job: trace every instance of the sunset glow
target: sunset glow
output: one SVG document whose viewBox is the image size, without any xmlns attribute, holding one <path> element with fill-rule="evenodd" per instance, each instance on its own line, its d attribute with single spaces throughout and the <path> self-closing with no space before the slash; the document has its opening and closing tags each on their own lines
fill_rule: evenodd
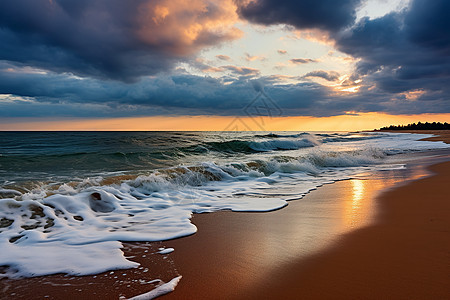
<svg viewBox="0 0 450 300">
<path fill-rule="evenodd" d="M 140 117 L 134 118 L 94 119 L 76 119 L 45 121 L 38 119 L 0 120 L 0 130 L 38 130 L 50 131 L 56 129 L 66 131 L 205 131 L 292 131 L 350 131 L 369 130 L 382 127 L 388 124 L 407 124 L 419 121 L 426 122 L 448 122 L 448 114 L 395 115 L 390 115 L 378 113 L 363 113 L 357 115 L 351 114 L 329 117 L 318 118 L 305 116 L 293 117 L 265 117 L 261 118 L 239 117 L 199 116 Z"/>
</svg>

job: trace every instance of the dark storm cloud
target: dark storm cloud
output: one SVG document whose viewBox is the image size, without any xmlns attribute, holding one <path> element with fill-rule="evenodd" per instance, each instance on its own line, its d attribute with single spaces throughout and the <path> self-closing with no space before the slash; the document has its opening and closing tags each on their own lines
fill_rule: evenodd
<svg viewBox="0 0 450 300">
<path fill-rule="evenodd" d="M 243 108 L 250 103 L 257 93 L 249 80 L 261 76 L 259 69 L 232 65 L 213 67 L 206 61 L 196 60 L 194 55 L 202 48 L 240 36 L 232 27 L 224 31 L 209 28 L 205 24 L 236 22 L 232 0 L 216 1 L 197 0 L 193 1 L 149 0 L 120 1 L 116 0 L 18 0 L 0 2 L 0 117 L 55 116 L 88 116 L 193 115 L 244 115 Z M 353 87 L 361 85 L 358 93 L 343 93 L 310 81 L 293 84 L 281 84 L 287 80 L 296 80 L 315 77 L 337 82 L 339 74 L 319 70 L 308 73 L 301 78 L 278 75 L 259 78 L 266 92 L 283 111 L 284 116 L 300 115 L 325 116 L 342 114 L 348 111 L 367 112 L 376 111 L 399 114 L 436 113 L 450 112 L 450 28 L 448 15 L 450 1 L 436 0 L 413 0 L 409 9 L 372 20 L 365 18 L 354 24 L 355 10 L 361 1 L 314 1 L 260 0 L 256 1 L 237 1 L 241 17 L 260 24 L 287 23 L 300 29 L 313 28 L 327 30 L 339 50 L 359 59 L 354 73 L 342 85 Z M 172 70 L 173 64 L 184 60 L 203 72 L 227 72 L 219 79 L 183 74 Z M 194 37 L 185 28 L 197 24 L 205 25 Z M 291 63 L 312 63 L 311 59 L 293 59 Z M 218 55 L 217 60 L 228 61 L 230 57 Z M 205 12 L 204 3 L 209 3 Z"/>
<path fill-rule="evenodd" d="M 331 31 L 336 31 L 353 23 L 356 15 L 356 9 L 362 0 L 303 0 L 299 1 L 291 0 L 260 0 L 256 1 L 236 0 L 239 14 L 244 18 L 252 22 L 266 25 L 277 24 L 289 24 L 301 29 L 308 28 L 316 28 Z"/>
<path fill-rule="evenodd" d="M 80 79 L 69 75 L 52 73 L 48 74 L 1 71 L 0 76 L 0 90 L 2 94 L 10 94 L 22 97 L 30 97 L 39 103 L 64 103 L 97 104 L 107 105 L 111 107 L 118 107 L 124 105 L 150 107 L 184 108 L 200 110 L 226 107 L 230 108 L 240 106 L 240 98 L 252 96 L 252 89 L 247 87 L 243 89 L 244 83 L 239 81 L 231 84 L 230 88 L 226 88 L 219 80 L 188 75 L 161 76 L 152 78 L 144 78 L 134 83 L 124 83 L 113 81 L 107 81 L 95 79 Z M 233 88 L 240 89 L 241 97 L 236 97 Z"/>
<path fill-rule="evenodd" d="M 408 99 L 402 94 L 419 90 L 425 92 L 417 97 L 416 102 L 409 101 L 410 109 L 403 109 L 379 97 L 370 90 L 359 89 L 364 102 L 372 102 L 370 107 L 377 111 L 383 111 L 389 108 L 389 113 L 398 113 L 408 111 L 420 112 L 420 107 L 425 112 L 450 112 L 450 19 L 447 15 L 450 11 L 450 0 L 412 0 L 409 7 L 399 12 L 393 12 L 382 17 L 374 19 L 364 18 L 354 25 L 355 11 L 361 1 L 289 1 L 259 0 L 257 1 L 238 1 L 240 15 L 252 22 L 269 25 L 282 23 L 292 25 L 299 29 L 312 28 L 327 30 L 339 50 L 359 59 L 354 73 L 345 84 L 354 86 L 357 79 L 363 79 L 362 85 L 379 89 L 379 93 L 390 100 Z M 326 79 L 328 75 L 316 73 L 305 76 L 318 76 Z M 360 107 L 360 103 L 354 102 L 354 107 Z M 380 104 L 376 106 L 375 99 Z M 354 98 L 349 96 L 349 101 Z"/>
<path fill-rule="evenodd" d="M 171 68 L 174 64 L 196 53 L 199 49 L 238 37 L 240 32 L 230 26 L 235 19 L 235 13 L 229 1 L 224 1 L 204 7 L 201 0 L 188 3 L 163 0 L 135 0 L 131 1 L 111 0 L 18 0 L 14 1 L 0 1 L 0 60 L 14 62 L 19 65 L 27 65 L 57 72 L 69 72 L 82 76 L 132 81 L 143 75 L 151 75 Z M 196 24 L 211 23 L 220 17 L 225 29 L 220 31 L 213 27 L 203 26 L 195 33 L 187 32 L 186 28 Z"/>
<path fill-rule="evenodd" d="M 264 91 L 282 110 L 283 116 L 307 115 L 314 116 L 326 116 L 343 114 L 347 111 L 357 111 L 361 112 L 380 111 L 402 113 L 441 112 L 449 110 L 449 104 L 430 97 L 415 102 L 405 101 L 389 101 L 390 97 L 387 92 L 366 90 L 359 94 L 338 94 L 329 88 L 313 82 L 306 82 L 295 84 L 281 84 L 270 78 L 260 78 L 256 83 L 252 80 L 238 79 L 217 79 L 186 74 L 142 78 L 139 82 L 130 83 L 92 79 L 81 79 L 67 74 L 24 72 L 18 72 L 3 63 L 0 67 L 0 94 L 12 94 L 0 99 L 0 117 L 41 117 L 64 116 L 102 117 L 168 115 L 225 115 L 230 116 L 245 115 L 244 108 L 258 95 L 254 85 L 264 86 Z M 425 107 L 422 102 L 428 103 Z"/>
<path fill-rule="evenodd" d="M 251 81 L 240 78 L 226 81 L 219 79 L 183 74 L 150 78 L 143 78 L 139 81 L 134 83 L 128 83 L 95 79 L 81 79 L 65 74 L 43 73 L 28 73 L 12 71 L 7 65 L 0 68 L 0 88 L 1 94 L 12 94 L 11 99 L 0 100 L 0 116 L 19 116 L 23 117 L 40 115 L 45 116 L 46 112 L 44 108 L 50 109 L 54 104 L 53 112 L 57 111 L 62 115 L 76 115 L 89 116 L 93 115 L 110 116 L 121 115 L 125 116 L 162 114 L 167 115 L 211 114 L 218 115 L 241 115 L 246 113 L 242 109 L 255 98 L 257 94 Z M 261 79 L 260 83 L 276 102 L 291 113 L 304 114 L 311 111 L 305 108 L 313 108 L 313 113 L 328 114 L 328 110 L 321 112 L 314 105 L 317 99 L 328 99 L 329 89 L 314 83 L 302 83 L 294 85 L 274 85 L 268 80 Z M 93 107 L 89 110 L 70 110 L 77 104 L 83 104 L 82 107 Z"/>
<path fill-rule="evenodd" d="M 408 36 L 413 42 L 428 48 L 434 49 L 438 52 L 445 55 L 450 55 L 450 20 L 449 16 L 450 6 L 450 1 L 440 0 L 429 1 L 421 0 L 416 0 L 412 3 L 412 7 L 405 20 L 407 27 Z"/>
<path fill-rule="evenodd" d="M 401 12 L 395 12 L 374 20 L 363 19 L 349 31 L 336 37 L 337 47 L 342 51 L 362 59 L 357 65 L 356 76 L 366 76 L 365 81 L 375 83 L 378 88 L 391 93 L 399 93 L 413 90 L 422 89 L 445 101 L 450 100 L 450 88 L 448 82 L 450 82 L 450 20 L 447 15 L 450 10 L 450 2 L 445 0 L 428 1 L 424 0 L 413 0 L 409 9 Z"/>
</svg>

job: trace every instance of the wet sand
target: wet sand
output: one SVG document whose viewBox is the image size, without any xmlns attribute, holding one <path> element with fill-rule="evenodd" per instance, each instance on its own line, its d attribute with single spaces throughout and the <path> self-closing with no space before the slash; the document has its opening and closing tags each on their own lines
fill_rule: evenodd
<svg viewBox="0 0 450 300">
<path fill-rule="evenodd" d="M 275 272 L 270 281 L 263 282 L 243 298 L 250 299 L 406 299 L 450 299 L 450 241 L 449 237 L 450 227 L 450 196 L 448 184 L 450 183 L 450 161 L 431 166 L 432 176 L 385 192 L 376 201 L 379 205 L 375 223 L 345 235 L 333 246 L 326 250 L 313 255 L 305 259 L 300 259 L 289 266 Z M 416 133 L 431 133 L 440 135 L 425 140 L 450 142 L 450 131 L 417 131 Z"/>
<path fill-rule="evenodd" d="M 159 278 L 166 282 L 179 275 L 183 277 L 174 292 L 162 297 L 168 299 L 378 299 L 448 299 L 450 294 L 448 284 L 450 243 L 448 236 L 450 226 L 448 184 L 450 177 L 450 161 L 430 168 L 435 175 L 398 187 L 399 183 L 424 177 L 428 173 L 420 163 L 405 171 L 392 171 L 362 179 L 345 180 L 319 188 L 300 200 L 290 202 L 288 208 L 268 213 L 235 213 L 226 211 L 207 214 L 194 215 L 192 220 L 199 228 L 198 234 L 175 240 L 153 243 L 126 243 L 124 253 L 143 265 L 140 269 L 108 272 L 94 276 L 81 277 L 57 275 L 19 280 L 0 280 L 0 294 L 3 299 L 117 299 L 121 296 L 130 297 L 150 290 L 155 286 L 148 281 Z M 164 256 L 156 253 L 159 247 L 175 247 L 175 252 Z"/>
<path fill-rule="evenodd" d="M 380 174 L 381 178 L 372 175 L 369 180 L 351 180 L 338 182 L 318 189 L 301 200 L 291 202 L 286 209 L 266 214 L 240 214 L 225 212 L 206 215 L 194 216 L 193 221 L 199 228 L 199 233 L 184 240 L 173 241 L 176 251 L 174 258 L 184 277 L 175 291 L 164 298 L 171 299 L 448 299 L 450 295 L 448 284 L 450 241 L 447 236 L 450 229 L 450 199 L 446 183 L 450 182 L 450 162 L 431 167 L 434 176 L 412 182 L 429 174 L 420 163 L 410 166 L 406 172 L 392 172 L 388 174 Z M 430 139 L 449 141 L 449 134 L 444 136 Z"/>
<path fill-rule="evenodd" d="M 450 299 L 449 275 L 450 271 L 450 241 L 449 237 L 450 223 L 450 198 L 448 190 L 450 179 L 450 161 L 430 167 L 435 175 L 395 189 L 385 193 L 377 200 L 380 204 L 380 211 L 375 224 L 353 232 L 345 236 L 333 247 L 321 253 L 294 262 L 289 266 L 274 272 L 272 279 L 255 287 L 254 291 L 244 297 L 248 299 L 373 299 Z"/>
</svg>

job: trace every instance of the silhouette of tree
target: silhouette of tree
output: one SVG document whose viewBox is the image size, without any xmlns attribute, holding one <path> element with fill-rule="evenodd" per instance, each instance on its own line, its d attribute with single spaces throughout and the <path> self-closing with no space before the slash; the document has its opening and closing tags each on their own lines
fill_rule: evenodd
<svg viewBox="0 0 450 300">
<path fill-rule="evenodd" d="M 392 125 L 385 127 L 380 128 L 379 130 L 450 130 L 450 124 L 446 122 L 443 123 L 439 122 L 433 122 L 431 123 L 427 122 L 423 123 L 419 121 L 417 124 L 415 123 L 410 124 L 406 125 Z"/>
</svg>

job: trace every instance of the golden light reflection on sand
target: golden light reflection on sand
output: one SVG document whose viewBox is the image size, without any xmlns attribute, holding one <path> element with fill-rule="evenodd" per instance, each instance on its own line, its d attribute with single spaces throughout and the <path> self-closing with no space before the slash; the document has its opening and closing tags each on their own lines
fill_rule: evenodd
<svg viewBox="0 0 450 300">
<path fill-rule="evenodd" d="M 331 244 L 344 234 L 350 231 L 368 225 L 373 221 L 376 211 L 376 196 L 382 191 L 403 179 L 394 177 L 392 172 L 383 177 L 366 179 L 355 179 L 340 181 L 314 191 L 304 199 L 291 201 L 288 207 L 277 211 L 259 214 L 251 213 L 239 213 L 246 214 L 245 218 L 236 218 L 228 225 L 243 234 L 234 243 L 239 245 L 239 251 L 246 259 L 245 264 L 234 265 L 234 270 L 238 270 L 240 276 L 248 271 L 251 279 L 247 284 L 253 284 L 268 274 L 270 270 L 284 264 L 289 264 L 294 258 L 305 257 Z M 259 270 L 257 275 L 249 270 Z M 217 236 L 225 235 L 225 232 L 220 232 Z M 244 232 L 252 232 L 251 237 Z"/>
<path fill-rule="evenodd" d="M 343 230 L 352 230 L 368 224 L 372 221 L 375 216 L 376 208 L 376 201 L 373 200 L 379 195 L 381 191 L 385 190 L 401 182 L 405 181 L 405 179 L 401 177 L 394 177 L 392 171 L 390 174 L 386 173 L 385 178 L 380 179 L 370 178 L 370 180 L 366 179 L 353 179 L 349 180 L 348 189 L 344 198 L 346 198 L 342 211 L 342 224 Z M 422 169 L 416 169 L 412 168 L 408 177 L 408 179 L 416 180 L 428 174 Z"/>
<path fill-rule="evenodd" d="M 358 223 L 361 217 L 361 212 L 364 208 L 364 200 L 365 184 L 364 180 L 354 179 L 352 181 L 351 179 L 352 195 L 351 208 L 348 213 L 347 220 L 349 220 L 350 226 L 353 227 Z"/>
</svg>

